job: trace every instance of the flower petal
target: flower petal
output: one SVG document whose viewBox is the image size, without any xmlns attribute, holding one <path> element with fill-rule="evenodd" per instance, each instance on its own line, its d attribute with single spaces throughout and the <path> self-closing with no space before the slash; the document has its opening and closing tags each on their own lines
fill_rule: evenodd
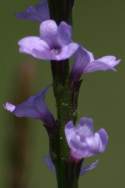
<svg viewBox="0 0 125 188">
<path fill-rule="evenodd" d="M 83 118 L 80 118 L 79 122 L 79 126 L 84 126 L 84 125 L 88 126 L 89 129 L 93 130 L 93 119 L 91 118 L 85 117 L 81 117 Z"/>
<path fill-rule="evenodd" d="M 83 48 L 80 46 L 76 52 L 74 56 L 74 61 L 76 62 L 72 65 L 71 76 L 70 76 L 72 81 L 74 81 L 79 80 L 84 71 L 84 70 L 86 67 L 90 62 L 91 61 L 93 60 L 93 56 L 91 52 L 88 51 L 84 48 Z"/>
<path fill-rule="evenodd" d="M 53 44 L 57 45 L 56 44 L 57 42 L 55 41 L 57 41 L 58 27 L 55 21 L 50 19 L 50 20 L 45 21 L 40 24 L 40 35 L 41 39 L 45 40 L 49 45 L 49 46 L 53 47 Z"/>
<path fill-rule="evenodd" d="M 72 34 L 72 30 L 71 26 L 64 22 L 61 22 L 58 28 L 58 35 L 61 45 L 65 45 L 71 43 L 72 39 L 71 38 Z"/>
<path fill-rule="evenodd" d="M 46 156 L 45 156 L 43 160 L 44 160 L 44 162 L 47 166 L 49 170 L 55 173 L 55 167 L 52 161 L 50 156 L 48 155 Z"/>
<path fill-rule="evenodd" d="M 14 112 L 16 108 L 17 107 L 9 102 L 6 102 L 3 106 L 5 110 L 6 110 L 10 112 Z"/>
<path fill-rule="evenodd" d="M 103 128 L 99 130 L 98 133 L 100 136 L 101 140 L 101 144 L 99 150 L 100 152 L 104 152 L 108 143 L 108 135 L 106 131 L 105 132 L 105 128 L 104 130 Z"/>
<path fill-rule="evenodd" d="M 69 121 L 65 126 L 65 134 L 68 144 L 70 144 L 70 141 L 72 137 L 74 134 L 74 126 L 72 121 Z"/>
<path fill-rule="evenodd" d="M 103 71 L 112 70 L 116 70 L 110 66 L 106 64 L 101 62 L 102 63 L 98 62 L 94 62 L 90 64 L 85 68 L 83 73 L 89 73 L 99 71 Z"/>
<path fill-rule="evenodd" d="M 39 59 L 52 60 L 60 61 L 70 58 L 77 49 L 78 48 L 78 44 L 76 43 L 72 43 L 74 42 L 70 43 L 71 44 L 67 45 L 60 50 L 62 51 L 54 49 L 50 50 L 46 49 L 39 51 L 41 50 L 33 49 L 32 52 L 33 56 Z"/>
<path fill-rule="evenodd" d="M 47 43 L 39 38 L 40 37 L 30 36 L 28 37 L 26 37 L 22 39 L 18 42 L 19 47 L 19 51 L 22 53 L 25 53 L 33 56 L 33 57 L 41 59 L 35 52 L 36 51 L 37 51 L 41 52 L 42 55 L 46 57 L 49 50 L 49 47 Z M 44 54 L 46 55 L 43 55 Z"/>
<path fill-rule="evenodd" d="M 37 21 L 41 22 L 50 18 L 49 14 L 48 1 L 46 0 L 42 1 L 40 1 L 37 5 L 33 6 L 30 6 L 24 11 L 16 14 L 16 17 L 19 19 L 29 20 L 33 21 Z"/>
<path fill-rule="evenodd" d="M 82 167 L 80 171 L 80 174 L 81 176 L 84 175 L 90 171 L 96 168 L 99 162 L 97 159 L 96 161 L 95 161 L 88 165 Z"/>
<path fill-rule="evenodd" d="M 91 152 L 90 154 L 90 152 L 87 147 L 88 146 L 83 147 L 81 147 L 83 146 L 77 143 L 76 144 L 75 146 L 75 141 L 73 145 L 73 141 L 70 147 L 71 151 L 71 155 L 74 159 L 79 160 L 83 158 L 87 158 L 93 155 Z"/>
<path fill-rule="evenodd" d="M 86 157 L 88 157 L 96 154 L 99 153 L 99 148 L 101 144 L 101 141 L 100 137 L 98 133 L 96 133 L 92 136 L 88 137 L 86 137 L 86 141 L 88 148 L 90 154 Z"/>
<path fill-rule="evenodd" d="M 117 60 L 115 56 L 105 56 L 101 58 L 95 60 L 89 64 L 88 64 L 84 70 L 84 73 L 94 72 L 97 71 L 102 71 L 113 70 L 115 71 L 116 69 L 114 67 L 121 62 L 120 61 L 118 58 Z"/>
<path fill-rule="evenodd" d="M 95 61 L 98 61 L 104 63 L 112 67 L 117 66 L 115 65 L 119 64 L 120 60 L 116 59 L 116 57 L 114 56 L 108 55 L 110 56 L 105 56 L 100 58 Z"/>
</svg>

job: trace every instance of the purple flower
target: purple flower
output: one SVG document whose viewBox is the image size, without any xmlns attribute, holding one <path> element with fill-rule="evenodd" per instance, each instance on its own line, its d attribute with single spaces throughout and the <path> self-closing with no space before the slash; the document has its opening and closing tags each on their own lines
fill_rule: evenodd
<svg viewBox="0 0 125 188">
<path fill-rule="evenodd" d="M 48 1 L 46 0 L 42 1 L 40 1 L 37 5 L 33 6 L 30 6 L 24 11 L 16 14 L 16 16 L 18 19 L 22 19 L 34 21 L 38 21 L 40 22 L 44 21 L 48 19 L 50 19 L 48 5 Z"/>
<path fill-rule="evenodd" d="M 79 47 L 79 48 L 75 54 L 74 59 L 75 59 L 75 63 L 73 64 L 71 72 L 71 80 L 75 81 L 79 80 L 82 75 L 82 74 L 87 73 L 98 71 L 117 70 L 114 67 L 121 62 L 120 61 L 119 59 L 116 59 L 116 57 L 111 55 L 100 57 L 102 58 L 95 59 L 92 53 L 85 49 L 86 48 Z"/>
<path fill-rule="evenodd" d="M 65 133 L 68 144 L 71 152 L 71 156 L 75 159 L 78 160 L 83 158 L 87 158 L 94 155 L 105 151 L 108 141 L 108 136 L 107 132 L 103 129 L 100 129 L 98 132 L 94 133 L 93 130 L 93 120 L 90 118 L 86 118 L 84 117 L 83 119 L 82 117 L 77 125 L 78 126 L 74 126 L 73 122 L 71 121 L 68 122 L 65 127 Z"/>
<path fill-rule="evenodd" d="M 51 20 L 47 20 L 47 21 L 42 22 L 40 26 L 40 37 L 32 36 L 26 37 L 22 39 L 18 42 L 20 48 L 19 49 L 20 52 L 32 55 L 34 57 L 39 59 L 50 60 L 54 60 L 58 61 L 70 58 L 76 51 L 78 49 L 79 45 L 76 43 L 72 42 L 71 35 L 71 26 L 65 23 L 66 22 L 61 22 L 59 26 L 57 25 L 55 21 Z"/>
<path fill-rule="evenodd" d="M 47 104 L 46 106 L 44 99 L 45 101 L 45 96 L 48 90 L 48 88 L 46 88 L 38 93 L 34 96 L 29 97 L 27 100 L 20 104 L 16 106 L 8 102 L 7 101 L 4 105 L 4 108 L 8 111 L 12 113 L 17 117 L 20 117 L 33 118 L 42 120 L 48 127 L 51 127 L 55 125 L 55 121 L 53 116 L 49 110 L 48 111 Z"/>
</svg>

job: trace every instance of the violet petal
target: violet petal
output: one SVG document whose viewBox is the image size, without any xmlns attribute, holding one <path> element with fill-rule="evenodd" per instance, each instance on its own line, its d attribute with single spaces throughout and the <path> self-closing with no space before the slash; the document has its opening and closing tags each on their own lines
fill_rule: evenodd
<svg viewBox="0 0 125 188">
<path fill-rule="evenodd" d="M 45 21 L 40 24 L 40 35 L 41 39 L 47 42 L 50 47 L 53 47 L 53 43 L 56 47 L 57 39 L 58 31 L 58 27 L 55 21 L 50 19 L 50 20 Z"/>
<path fill-rule="evenodd" d="M 79 80 L 83 73 L 85 68 L 91 60 L 91 57 L 87 50 L 81 47 L 79 47 L 74 56 L 74 61 L 76 62 L 72 65 L 71 76 L 71 80 L 74 81 Z"/>
<path fill-rule="evenodd" d="M 100 145 L 100 152 L 106 151 L 105 150 L 108 143 L 108 135 L 106 131 L 104 130 L 106 129 L 100 129 L 98 132 L 98 133 L 100 136 L 102 143 L 101 141 L 102 145 Z"/>
<path fill-rule="evenodd" d="M 72 27 L 66 23 L 65 22 L 61 22 L 58 28 L 59 37 L 60 43 L 64 44 L 64 45 L 68 44 L 72 41 L 71 36 L 72 38 Z"/>
<path fill-rule="evenodd" d="M 80 174 L 81 176 L 84 175 L 92 170 L 94 170 L 97 166 L 99 162 L 97 159 L 96 161 L 95 161 L 88 165 L 82 167 L 80 171 Z"/>
<path fill-rule="evenodd" d="M 49 155 L 48 155 L 44 157 L 43 160 L 44 162 L 47 166 L 50 171 L 55 173 L 55 167 Z"/>
<path fill-rule="evenodd" d="M 47 43 L 39 38 L 40 37 L 30 36 L 28 37 L 26 37 L 22 39 L 18 42 L 19 47 L 19 51 L 22 53 L 25 53 L 31 55 L 36 58 L 40 59 L 43 58 L 41 59 L 46 59 L 48 57 L 49 47 Z M 40 52 L 40 58 L 36 53 L 36 51 Z"/>
</svg>

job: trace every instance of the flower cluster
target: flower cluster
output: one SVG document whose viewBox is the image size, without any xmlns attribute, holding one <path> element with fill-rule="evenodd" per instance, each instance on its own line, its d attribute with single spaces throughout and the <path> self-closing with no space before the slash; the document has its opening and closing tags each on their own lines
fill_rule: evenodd
<svg viewBox="0 0 125 188">
<path fill-rule="evenodd" d="M 29 36 L 22 39 L 18 42 L 20 52 L 33 56 L 35 58 L 43 60 L 53 60 L 60 63 L 60 61 L 69 59 L 72 57 L 74 62 L 71 68 L 69 77 L 72 84 L 80 80 L 82 75 L 93 72 L 98 71 L 106 71 L 111 70 L 116 71 L 115 66 L 119 64 L 120 60 L 112 55 L 107 55 L 100 58 L 95 58 L 92 52 L 89 51 L 85 48 L 72 40 L 72 26 L 63 21 L 58 25 L 55 21 L 50 19 L 47 1 L 43 1 L 38 4 L 39 5 L 27 7 L 26 11 L 17 14 L 18 18 L 31 20 L 40 22 L 40 36 Z M 70 154 L 72 158 L 79 161 L 81 159 L 90 157 L 96 154 L 104 152 L 107 146 L 108 140 L 108 134 L 104 129 L 100 129 L 98 132 L 94 133 L 93 126 L 93 119 L 84 117 L 80 119 L 79 123 L 75 127 L 71 119 L 66 123 L 64 132 L 66 137 L 67 142 L 70 149 Z M 17 117 L 33 118 L 42 120 L 46 127 L 50 127 L 54 129 L 56 125 L 56 121 L 53 115 L 49 110 L 45 102 L 45 96 L 48 90 L 48 87 L 34 96 L 29 97 L 26 101 L 16 106 L 8 102 L 4 104 L 4 108 L 8 111 L 12 113 Z"/>
</svg>

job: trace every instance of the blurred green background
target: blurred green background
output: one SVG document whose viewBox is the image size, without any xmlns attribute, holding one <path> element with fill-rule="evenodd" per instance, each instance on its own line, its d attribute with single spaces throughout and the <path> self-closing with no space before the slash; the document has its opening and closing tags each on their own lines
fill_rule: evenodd
<svg viewBox="0 0 125 188">
<path fill-rule="evenodd" d="M 93 161 L 98 158 L 100 162 L 97 168 L 93 171 L 80 178 L 80 187 L 109 188 L 125 187 L 125 177 L 124 173 L 125 163 L 125 83 L 125 27 L 125 1 L 121 0 L 107 0 L 103 1 L 97 0 L 76 0 L 76 4 L 74 8 L 74 36 L 75 40 L 81 43 L 98 57 L 108 54 L 113 54 L 122 59 L 122 63 L 118 67 L 118 72 L 101 72 L 85 75 L 80 95 L 79 104 L 79 116 L 86 115 L 94 118 L 95 129 L 102 127 L 106 128 L 109 134 L 110 138 L 108 149 L 106 153 L 86 160 L 86 163 Z M 31 72 L 29 73 L 24 72 L 24 80 L 26 75 L 27 74 L 33 74 L 30 85 L 31 85 L 31 89 L 26 94 L 34 94 L 49 83 L 51 82 L 50 68 L 49 63 L 36 62 L 28 56 L 18 53 L 17 41 L 21 38 L 28 35 L 38 35 L 39 26 L 38 23 L 16 20 L 15 13 L 23 10 L 31 4 L 36 3 L 36 0 L 12 0 L 14 1 L 6 0 L 0 2 L 0 87 L 0 102 L 1 106 L 0 111 L 0 188 L 18 188 L 22 186 L 27 188 L 42 187 L 56 187 L 56 182 L 55 175 L 49 171 L 43 162 L 43 156 L 47 154 L 48 150 L 48 144 L 47 135 L 40 122 L 34 120 L 30 120 L 27 126 L 24 120 L 22 122 L 22 127 L 17 128 L 14 124 L 19 122 L 16 122 L 11 115 L 3 110 L 2 105 L 6 100 L 14 101 L 18 101 L 21 94 L 19 89 L 20 79 L 21 74 L 22 64 L 29 62 Z M 20 154 L 19 161 L 26 159 L 26 164 L 21 163 L 19 169 L 15 167 L 15 157 Z M 51 110 L 55 111 L 51 91 L 47 100 Z M 14 185 L 12 182 L 17 178 L 21 182 L 19 186 Z M 17 173 L 18 174 L 16 178 L 13 175 Z M 20 144 L 22 149 L 20 152 Z M 20 168 L 24 166 L 24 170 Z M 19 135 L 25 133 L 25 135 Z M 23 69 L 25 70 L 25 65 Z"/>
</svg>

